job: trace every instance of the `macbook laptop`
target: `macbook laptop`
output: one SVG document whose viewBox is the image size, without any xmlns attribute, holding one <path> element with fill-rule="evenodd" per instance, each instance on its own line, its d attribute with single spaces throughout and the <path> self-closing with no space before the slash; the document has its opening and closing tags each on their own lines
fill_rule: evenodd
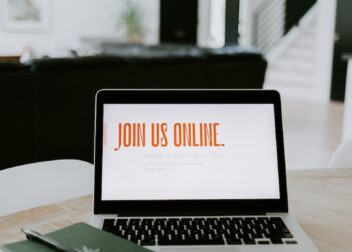
<svg viewBox="0 0 352 252">
<path fill-rule="evenodd" d="M 95 163 L 94 224 L 106 231 L 129 240 L 154 251 L 282 251 L 318 251 L 288 211 L 284 150 L 280 98 L 279 92 L 264 90 L 100 90 L 96 96 Z"/>
</svg>

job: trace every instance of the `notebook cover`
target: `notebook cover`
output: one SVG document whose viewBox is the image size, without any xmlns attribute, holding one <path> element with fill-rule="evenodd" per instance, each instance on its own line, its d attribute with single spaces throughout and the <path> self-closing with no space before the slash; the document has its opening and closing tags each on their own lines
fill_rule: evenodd
<svg viewBox="0 0 352 252">
<path fill-rule="evenodd" d="M 118 251 L 129 252 L 142 252 L 151 251 L 136 244 L 124 239 L 96 228 L 84 223 L 78 223 L 56 231 L 46 235 L 52 238 L 67 246 L 83 251 L 83 247 L 85 246 L 93 251 L 100 248 L 100 252 L 114 252 Z M 6 252 L 53 252 L 54 250 L 34 241 L 27 240 L 4 245 L 1 249 Z"/>
</svg>

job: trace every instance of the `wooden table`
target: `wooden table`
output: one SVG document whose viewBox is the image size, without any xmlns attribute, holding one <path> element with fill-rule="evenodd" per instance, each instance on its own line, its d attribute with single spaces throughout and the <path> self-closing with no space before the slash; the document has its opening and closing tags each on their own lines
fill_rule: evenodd
<svg viewBox="0 0 352 252">
<path fill-rule="evenodd" d="M 297 219 L 300 224 L 316 245 L 322 252 L 327 251 L 352 251 L 352 169 L 345 169 L 341 170 L 297 170 L 288 172 L 288 186 L 290 211 Z M 71 200 L 36 208 L 0 218 L 0 245 L 6 243 L 20 240 L 24 238 L 19 229 L 24 226 L 29 226 L 41 232 L 46 233 L 67 226 L 76 222 L 89 222 L 92 211 L 92 196 L 87 196 Z"/>
</svg>

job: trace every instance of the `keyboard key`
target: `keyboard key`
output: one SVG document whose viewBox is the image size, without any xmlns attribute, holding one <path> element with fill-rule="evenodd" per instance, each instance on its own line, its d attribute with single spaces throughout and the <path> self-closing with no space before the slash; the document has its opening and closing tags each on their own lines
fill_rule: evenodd
<svg viewBox="0 0 352 252">
<path fill-rule="evenodd" d="M 155 240 L 143 240 L 145 241 L 141 241 L 140 244 L 142 246 L 155 246 L 156 244 Z"/>
<path fill-rule="evenodd" d="M 115 219 L 105 219 L 103 223 L 103 228 L 101 228 L 105 231 L 109 232 L 113 232 L 115 228 Z"/>
<path fill-rule="evenodd" d="M 114 226 L 115 224 L 115 219 L 105 219 L 104 221 L 104 225 L 110 225 Z"/>
<path fill-rule="evenodd" d="M 242 244 L 242 243 L 241 239 L 231 238 L 227 238 L 226 240 L 229 245 L 238 245 Z"/>
<path fill-rule="evenodd" d="M 287 244 L 297 244 L 297 241 L 293 240 L 288 240 L 284 242 Z"/>
<path fill-rule="evenodd" d="M 272 238 L 270 239 L 272 244 L 283 244 L 283 241 L 279 238 Z"/>
<path fill-rule="evenodd" d="M 293 238 L 293 235 L 289 232 L 285 232 L 280 234 L 281 238 Z"/>
<path fill-rule="evenodd" d="M 244 239 L 243 242 L 244 240 L 244 244 L 251 245 L 256 244 L 255 240 L 253 239 Z"/>
<path fill-rule="evenodd" d="M 270 244 L 270 242 L 266 240 L 261 240 L 257 242 L 259 243 L 257 244 L 265 245 L 266 244 Z"/>
</svg>

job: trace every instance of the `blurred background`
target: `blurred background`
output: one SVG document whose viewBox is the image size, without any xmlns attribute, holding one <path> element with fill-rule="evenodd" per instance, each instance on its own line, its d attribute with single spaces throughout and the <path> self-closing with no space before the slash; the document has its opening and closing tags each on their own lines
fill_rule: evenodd
<svg viewBox="0 0 352 252">
<path fill-rule="evenodd" d="M 288 169 L 319 168 L 326 168 L 333 152 L 342 140 L 343 117 L 347 63 L 342 56 L 352 51 L 352 19 L 350 15 L 352 8 L 352 2 L 348 0 L 150 0 L 146 1 L 138 0 L 0 0 L 0 61 L 25 63 L 32 59 L 81 57 L 105 53 L 104 45 L 123 45 L 156 46 L 164 44 L 187 45 L 199 48 L 221 48 L 231 45 L 246 49 L 250 48 L 260 53 L 268 61 L 263 85 L 263 89 L 276 89 L 282 94 L 287 163 Z M 251 75 L 250 70 L 243 74 Z"/>
</svg>

